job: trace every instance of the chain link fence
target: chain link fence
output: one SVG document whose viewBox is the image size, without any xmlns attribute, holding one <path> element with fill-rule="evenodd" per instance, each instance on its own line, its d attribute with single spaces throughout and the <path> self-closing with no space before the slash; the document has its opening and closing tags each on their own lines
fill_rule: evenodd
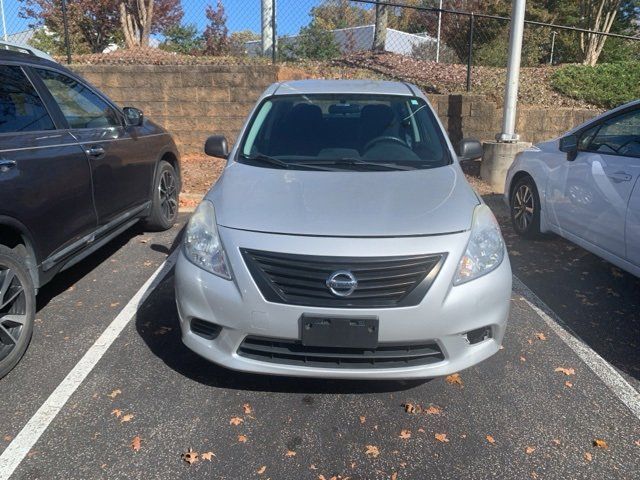
<svg viewBox="0 0 640 480">
<path fill-rule="evenodd" d="M 500 3 L 475 0 L 403 0 L 384 2 L 364 0 L 0 0 L 2 19 L 1 40 L 8 43 L 30 45 L 49 53 L 62 61 L 81 63 L 224 63 L 281 62 L 305 65 L 314 62 L 339 67 L 364 68 L 383 77 L 396 77 L 399 69 L 410 68 L 424 76 L 445 76 L 462 88 L 471 91 L 478 68 L 504 68 L 507 62 L 509 18 L 491 13 L 487 5 Z M 635 37 L 621 31 L 604 35 L 586 29 L 528 20 L 525 30 L 521 65 L 531 67 L 552 64 L 589 62 L 612 62 L 640 58 L 640 41 L 636 26 Z"/>
</svg>

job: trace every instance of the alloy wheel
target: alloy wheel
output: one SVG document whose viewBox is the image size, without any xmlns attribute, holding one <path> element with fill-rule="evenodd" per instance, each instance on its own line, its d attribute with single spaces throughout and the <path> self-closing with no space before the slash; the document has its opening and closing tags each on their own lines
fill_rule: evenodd
<svg viewBox="0 0 640 480">
<path fill-rule="evenodd" d="M 523 232 L 527 230 L 533 221 L 535 204 L 533 193 L 529 185 L 524 184 L 519 186 L 515 193 L 513 203 L 513 217 L 518 228 Z"/>
<path fill-rule="evenodd" d="M 4 359 L 15 349 L 24 330 L 25 325 L 27 321 L 27 308 L 25 290 L 18 277 L 12 269 L 4 265 L 0 264 L 0 362 Z"/>
<path fill-rule="evenodd" d="M 178 199 L 176 181 L 171 171 L 165 170 L 161 176 L 159 185 L 160 203 L 163 216 L 168 221 L 173 221 L 178 208 Z"/>
</svg>

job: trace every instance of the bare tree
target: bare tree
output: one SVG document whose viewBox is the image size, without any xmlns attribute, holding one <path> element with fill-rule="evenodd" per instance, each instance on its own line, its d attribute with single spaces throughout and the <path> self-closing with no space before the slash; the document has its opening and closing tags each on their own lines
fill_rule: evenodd
<svg viewBox="0 0 640 480">
<path fill-rule="evenodd" d="M 606 33 L 610 31 L 622 2 L 622 0 L 580 0 L 580 13 L 585 22 L 585 27 L 590 30 Z M 580 48 L 583 55 L 583 64 L 591 66 L 595 66 L 606 42 L 607 36 L 590 33 L 581 33 L 580 38 Z"/>
<path fill-rule="evenodd" d="M 375 12 L 375 27 L 373 45 L 373 51 L 384 51 L 385 47 L 388 22 L 388 12 L 387 5 L 376 3 Z"/>
<path fill-rule="evenodd" d="M 128 48 L 140 47 L 148 47 L 150 35 L 161 32 L 180 23 L 183 13 L 180 0 L 120 0 L 118 5 L 122 30 L 125 42 Z"/>
</svg>

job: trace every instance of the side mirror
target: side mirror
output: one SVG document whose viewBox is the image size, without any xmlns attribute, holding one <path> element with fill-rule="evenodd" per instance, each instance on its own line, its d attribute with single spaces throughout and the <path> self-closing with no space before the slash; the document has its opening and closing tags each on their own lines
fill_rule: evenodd
<svg viewBox="0 0 640 480">
<path fill-rule="evenodd" d="M 577 135 L 571 134 L 561 138 L 559 142 L 559 150 L 563 152 L 567 153 L 567 160 L 571 161 L 575 160 L 578 150 L 578 140 Z"/>
<path fill-rule="evenodd" d="M 132 107 L 124 107 L 123 111 L 125 118 L 125 122 L 127 126 L 141 126 L 143 122 L 144 116 L 142 111 L 136 108 Z"/>
<path fill-rule="evenodd" d="M 208 137 L 205 143 L 204 150 L 205 154 L 209 156 L 217 157 L 222 158 L 226 158 L 229 154 L 228 145 L 225 136 L 221 135 L 213 135 Z"/>
<path fill-rule="evenodd" d="M 458 150 L 457 152 L 459 161 L 463 162 L 466 161 L 475 160 L 483 156 L 483 149 L 482 145 L 478 140 L 472 139 L 462 139 L 458 145 Z"/>
</svg>

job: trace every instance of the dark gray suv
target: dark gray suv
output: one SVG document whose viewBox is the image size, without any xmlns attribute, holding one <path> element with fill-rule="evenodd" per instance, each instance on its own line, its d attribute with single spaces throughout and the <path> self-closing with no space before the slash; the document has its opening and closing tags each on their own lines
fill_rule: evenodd
<svg viewBox="0 0 640 480">
<path fill-rule="evenodd" d="M 120 108 L 82 79 L 57 63 L 41 58 L 28 50 L 24 53 L 0 50 L 0 377 L 4 376 L 19 360 L 25 351 L 32 335 L 37 290 L 59 272 L 78 262 L 141 219 L 153 230 L 169 229 L 177 218 L 180 183 L 179 155 L 171 136 L 160 127 L 143 117 L 142 112 L 134 108 Z"/>
</svg>

